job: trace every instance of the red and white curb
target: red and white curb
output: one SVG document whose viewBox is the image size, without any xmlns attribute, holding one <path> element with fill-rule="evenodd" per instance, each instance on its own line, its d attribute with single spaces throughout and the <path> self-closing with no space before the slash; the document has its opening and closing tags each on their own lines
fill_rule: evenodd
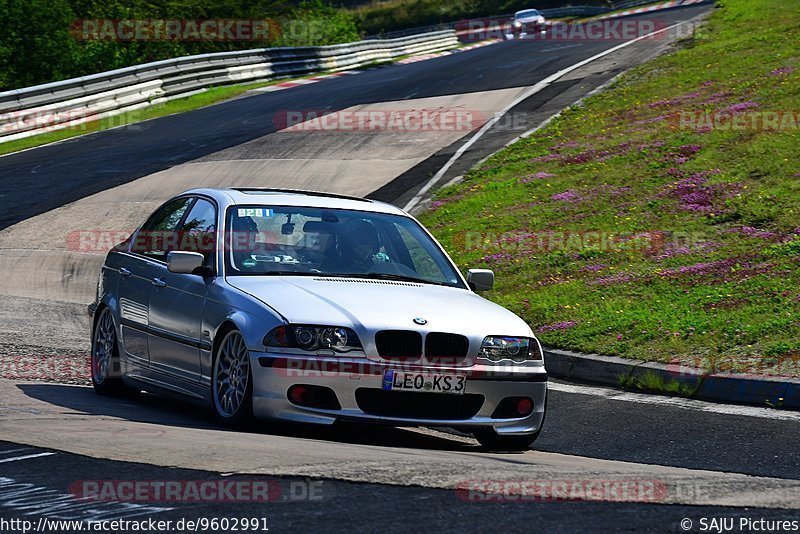
<svg viewBox="0 0 800 534">
<path fill-rule="evenodd" d="M 350 75 L 358 74 L 364 71 L 356 70 L 350 70 L 315 76 L 309 78 L 287 81 L 264 87 L 251 90 L 251 92 L 273 92 L 316 83 L 329 79 Z"/>
<path fill-rule="evenodd" d="M 440 57 L 446 56 L 479 48 L 502 42 L 502 39 L 489 39 L 471 45 L 456 49 L 435 53 L 425 54 L 417 56 L 413 56 L 396 62 L 398 64 L 407 64 L 414 63 Z"/>
</svg>

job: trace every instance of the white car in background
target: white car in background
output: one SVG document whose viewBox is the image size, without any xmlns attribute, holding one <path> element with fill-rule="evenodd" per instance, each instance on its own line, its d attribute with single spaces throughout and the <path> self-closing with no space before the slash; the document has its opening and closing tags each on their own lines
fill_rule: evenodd
<svg viewBox="0 0 800 534">
<path fill-rule="evenodd" d="M 512 30 L 514 38 L 519 38 L 528 35 L 533 35 L 545 32 L 546 28 L 546 21 L 544 16 L 536 9 L 526 9 L 515 13 L 512 23 Z"/>
</svg>

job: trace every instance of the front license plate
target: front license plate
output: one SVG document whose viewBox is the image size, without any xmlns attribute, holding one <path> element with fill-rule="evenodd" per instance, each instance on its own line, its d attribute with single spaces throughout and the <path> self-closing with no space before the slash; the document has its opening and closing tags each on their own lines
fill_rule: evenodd
<svg viewBox="0 0 800 534">
<path fill-rule="evenodd" d="M 466 375 L 462 374 L 445 374 L 433 373 L 400 371 L 389 369 L 384 372 L 382 387 L 384 390 L 401 391 L 410 391 L 453 394 L 463 394 L 466 387 Z"/>
</svg>

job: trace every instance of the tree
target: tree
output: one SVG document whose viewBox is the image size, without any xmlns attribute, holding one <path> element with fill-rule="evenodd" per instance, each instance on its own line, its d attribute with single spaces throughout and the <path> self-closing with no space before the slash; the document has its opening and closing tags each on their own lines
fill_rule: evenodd
<svg viewBox="0 0 800 534">
<path fill-rule="evenodd" d="M 0 0 L 0 82 L 0 89 L 4 90 L 44 83 L 65 77 L 71 73 L 71 67 L 76 45 L 69 33 L 69 28 L 75 17 L 66 0 Z"/>
</svg>

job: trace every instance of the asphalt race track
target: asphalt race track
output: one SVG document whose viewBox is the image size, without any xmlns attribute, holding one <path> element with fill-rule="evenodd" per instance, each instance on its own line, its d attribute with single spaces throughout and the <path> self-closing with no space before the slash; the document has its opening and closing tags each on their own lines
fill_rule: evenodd
<svg viewBox="0 0 800 534">
<path fill-rule="evenodd" d="M 800 465 L 795 448 L 799 414 L 756 407 L 740 407 L 634 394 L 573 384 L 552 382 L 545 429 L 534 450 L 521 454 L 488 454 L 472 439 L 447 429 L 399 429 L 347 424 L 324 428 L 264 423 L 242 432 L 225 431 L 197 407 L 145 394 L 130 400 L 101 399 L 86 385 L 85 364 L 89 340 L 85 305 L 91 301 L 102 252 L 79 248 L 69 238 L 83 231 L 129 231 L 165 198 L 194 186 L 252 185 L 308 188 L 364 195 L 404 205 L 473 132 L 279 132 L 279 116 L 288 110 L 370 110 L 461 109 L 489 118 L 547 76 L 618 45 L 621 41 L 507 41 L 430 60 L 375 69 L 282 91 L 257 91 L 211 107 L 86 136 L 0 158 L 0 267 L 5 275 L 0 283 L 0 371 L 0 532 L 17 532 L 2 520 L 145 518 L 167 521 L 258 517 L 270 531 L 355 529 L 369 531 L 443 530 L 589 532 L 627 531 L 698 532 L 704 517 L 800 521 Z M 525 119 L 511 128 L 500 123 L 477 142 L 440 182 L 457 178 L 466 168 L 625 70 L 671 47 L 675 37 L 638 42 L 565 76 L 510 110 Z M 268 484 L 269 503 L 244 499 L 127 501 L 119 496 L 92 503 L 73 500 L 77 490 L 105 481 L 161 482 L 165 481 Z M 703 15 L 710 8 L 701 6 L 648 15 L 663 27 Z M 571 490 L 549 499 L 520 498 L 519 483 Z M 634 488 L 623 495 L 614 490 L 578 496 L 596 485 Z M 485 487 L 498 488 L 505 496 L 486 500 Z"/>
</svg>

